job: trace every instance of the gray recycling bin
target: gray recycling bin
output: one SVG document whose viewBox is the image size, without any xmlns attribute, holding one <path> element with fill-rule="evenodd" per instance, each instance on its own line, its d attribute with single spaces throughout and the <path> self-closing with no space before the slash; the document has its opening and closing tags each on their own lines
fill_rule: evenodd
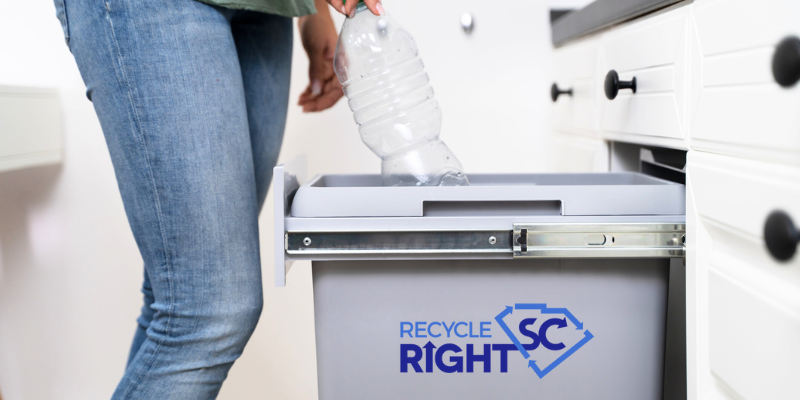
<svg viewBox="0 0 800 400">
<path fill-rule="evenodd" d="M 685 186 L 635 173 L 482 175 L 471 174 L 469 187 L 382 187 L 379 175 L 321 175 L 300 186 L 296 164 L 275 167 L 276 219 L 276 285 L 283 286 L 292 260 L 312 260 L 319 399 L 489 399 L 512 398 L 561 399 L 662 399 L 664 377 L 669 263 L 684 256 Z"/>
</svg>

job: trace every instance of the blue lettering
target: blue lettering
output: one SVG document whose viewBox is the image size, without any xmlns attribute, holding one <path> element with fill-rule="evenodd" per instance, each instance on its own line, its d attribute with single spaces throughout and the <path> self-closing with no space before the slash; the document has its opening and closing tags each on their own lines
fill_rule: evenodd
<svg viewBox="0 0 800 400">
<path fill-rule="evenodd" d="M 459 373 L 463 372 L 463 357 L 459 356 L 451 356 L 449 361 L 455 363 L 452 365 L 446 365 L 443 361 L 443 356 L 445 352 L 449 351 L 453 351 L 454 353 L 458 353 L 462 351 L 460 347 L 454 344 L 444 344 L 436 351 L 435 360 L 437 366 L 442 372 L 449 373 L 457 372 Z"/>
<path fill-rule="evenodd" d="M 426 322 L 415 322 L 415 333 L 416 337 L 428 337 L 424 334 L 426 327 L 425 329 Z"/>
<path fill-rule="evenodd" d="M 413 330 L 413 325 L 409 322 L 402 322 L 400 323 L 401 331 L 401 335 L 400 337 L 402 338 L 404 333 L 408 333 L 410 337 L 413 337 L 412 328 Z M 408 325 L 408 329 L 406 331 L 404 328 L 405 325 Z"/>
<path fill-rule="evenodd" d="M 534 341 L 530 344 L 523 344 L 524 350 L 534 350 L 540 345 L 540 340 L 537 334 L 527 329 L 527 326 L 534 324 L 537 318 L 528 318 L 522 320 L 519 325 L 519 329 L 521 334 L 532 339 Z"/>
<path fill-rule="evenodd" d="M 554 318 L 547 321 L 542 324 L 539 330 L 539 337 L 541 340 L 541 345 L 550 350 L 560 350 L 566 347 L 563 343 L 554 344 L 549 341 L 546 336 L 549 327 L 555 325 L 560 329 L 567 326 L 566 318 L 560 319 Z"/>
<path fill-rule="evenodd" d="M 491 329 L 489 328 L 485 328 L 484 325 L 487 324 L 491 324 L 491 322 L 480 322 L 480 337 L 484 338 L 489 338 L 492 336 L 490 335 L 484 335 L 484 332 L 487 332 Z"/>
<path fill-rule="evenodd" d="M 467 348 L 467 354 L 466 358 L 467 368 L 467 373 L 473 373 L 473 362 L 483 362 L 483 372 L 487 373 L 491 372 L 491 344 L 483 344 L 483 355 L 477 355 L 473 353 L 473 345 L 468 343 Z"/>
<path fill-rule="evenodd" d="M 424 347 L 426 351 L 426 373 L 432 373 L 433 371 L 433 350 L 437 347 L 434 345 L 429 341 Z"/>
<path fill-rule="evenodd" d="M 400 349 L 400 373 L 408 373 L 408 365 L 411 364 L 415 372 L 422 373 L 422 369 L 419 365 L 419 361 L 421 360 L 423 355 L 422 350 L 419 346 L 412 344 L 401 344 Z M 413 351 L 414 355 L 411 357 L 407 356 L 409 351 Z"/>
<path fill-rule="evenodd" d="M 478 335 L 474 335 L 473 332 L 473 326 L 472 322 L 469 322 L 469 337 L 474 338 L 480 337 Z"/>
<path fill-rule="evenodd" d="M 455 322 L 451 323 L 452 324 L 448 327 L 446 323 L 442 322 L 443 325 L 447 333 L 447 338 L 451 337 L 451 332 L 455 324 Z"/>
<path fill-rule="evenodd" d="M 401 344 L 400 351 L 401 373 L 408 373 L 410 365 L 416 373 L 432 373 L 435 365 L 438 370 L 445 373 L 463 373 L 466 365 L 466 373 L 472 373 L 476 370 L 475 363 L 483 363 L 483 373 L 491 373 L 491 368 L 493 351 L 500 352 L 500 373 L 508 373 L 508 353 L 519 350 L 515 344 L 466 344 L 466 355 L 451 355 L 447 357 L 447 352 L 460 353 L 464 350 L 458 345 L 451 343 L 444 344 L 438 348 L 429 340 L 425 346 L 421 346 L 414 344 Z M 477 322 L 453 321 L 449 325 L 445 322 L 434 322 L 420 321 L 414 322 L 402 321 L 400 325 L 402 339 L 407 333 L 410 338 L 431 337 L 436 338 L 444 336 L 441 331 L 435 332 L 432 327 L 437 326 L 444 328 L 449 339 L 453 335 L 460 338 L 490 338 L 492 323 L 487 321 Z M 567 347 L 563 343 L 553 343 L 547 338 L 548 330 L 555 325 L 559 329 L 569 326 L 566 318 L 552 318 L 543 322 L 536 333 L 533 328 L 536 324 L 537 318 L 526 318 L 519 323 L 518 328 L 522 336 L 530 339 L 529 343 L 521 343 L 523 348 L 528 351 L 537 349 L 539 345 L 552 351 L 562 350 Z M 474 346 L 483 346 L 483 351 L 477 354 Z M 463 325 L 467 333 L 458 329 Z"/>
<path fill-rule="evenodd" d="M 500 351 L 500 356 L 501 354 L 500 360 L 501 366 L 500 373 L 507 373 L 508 371 L 507 364 L 508 366 L 508 351 L 516 351 L 517 349 L 514 344 L 492 344 L 492 351 Z"/>
<path fill-rule="evenodd" d="M 431 327 L 435 325 L 437 325 L 441 326 L 441 323 L 437 322 L 433 322 L 428 325 L 428 335 L 432 337 L 437 338 L 441 336 L 441 334 L 436 334 L 434 335 L 431 331 Z"/>
<path fill-rule="evenodd" d="M 467 334 L 459 334 L 458 330 L 457 328 L 461 325 L 467 326 L 468 325 L 464 322 L 459 322 L 455 324 L 455 328 L 453 329 L 457 337 L 462 337 L 462 338 L 467 336 Z"/>
<path fill-rule="evenodd" d="M 437 338 L 444 335 L 440 333 L 433 332 L 433 326 L 438 326 L 443 327 L 446 332 L 446 337 L 450 338 L 454 335 L 461 338 L 467 337 L 474 338 L 490 338 L 491 322 L 480 322 L 478 327 L 474 326 L 472 322 L 451 322 L 449 325 L 445 322 L 432 322 L 420 321 L 414 322 L 400 321 L 400 337 L 403 338 L 407 336 L 414 338 L 414 337 L 421 338 L 430 337 Z M 466 334 L 457 328 L 464 326 L 467 330 Z"/>
</svg>

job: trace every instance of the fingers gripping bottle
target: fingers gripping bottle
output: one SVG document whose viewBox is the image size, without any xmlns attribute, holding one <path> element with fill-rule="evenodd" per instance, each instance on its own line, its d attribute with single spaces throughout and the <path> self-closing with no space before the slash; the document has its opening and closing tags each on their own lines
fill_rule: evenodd
<svg viewBox="0 0 800 400">
<path fill-rule="evenodd" d="M 441 122 L 441 111 L 418 53 L 414 39 L 390 17 L 373 15 L 363 3 L 359 3 L 354 16 L 346 19 L 340 33 L 334 61 L 336 74 L 343 86 L 363 142 L 382 159 L 383 184 L 387 186 L 410 185 L 468 185 L 468 180 L 460 163 L 449 149 L 439 138 Z"/>
</svg>

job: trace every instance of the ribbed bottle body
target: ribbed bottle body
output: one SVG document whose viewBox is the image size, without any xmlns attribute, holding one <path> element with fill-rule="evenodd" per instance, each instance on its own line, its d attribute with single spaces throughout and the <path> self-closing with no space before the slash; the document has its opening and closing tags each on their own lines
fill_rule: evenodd
<svg viewBox="0 0 800 400">
<path fill-rule="evenodd" d="M 462 166 L 445 144 L 439 140 L 442 117 L 441 111 L 412 37 L 388 16 L 376 16 L 361 7 L 353 18 L 347 18 L 341 31 L 334 62 L 337 76 L 342 84 L 363 142 L 381 159 L 384 185 L 466 185 L 468 181 L 462 170 Z"/>
</svg>

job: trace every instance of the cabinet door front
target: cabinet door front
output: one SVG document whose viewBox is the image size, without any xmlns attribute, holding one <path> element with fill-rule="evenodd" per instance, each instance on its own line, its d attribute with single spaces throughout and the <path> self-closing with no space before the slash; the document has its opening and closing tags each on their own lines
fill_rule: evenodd
<svg viewBox="0 0 800 400">
<path fill-rule="evenodd" d="M 688 302 L 690 318 L 689 336 L 695 335 L 696 346 L 690 346 L 689 358 L 699 375 L 698 398 L 713 398 L 709 392 L 721 392 L 724 398 L 748 399 L 800 399 L 800 388 L 794 383 L 800 357 L 800 277 L 800 255 L 795 255 L 787 261 L 779 261 L 766 249 L 771 237 L 764 236 L 765 226 L 772 213 L 778 211 L 800 223 L 800 169 L 702 152 L 690 152 L 688 165 L 690 202 L 695 214 L 687 216 L 689 251 L 696 252 L 689 260 L 687 279 L 692 296 Z"/>
<path fill-rule="evenodd" d="M 800 2 L 791 0 L 700 0 L 694 3 L 694 23 L 696 31 L 696 41 L 693 45 L 693 59 L 694 115 L 691 130 L 692 148 L 795 164 L 800 164 L 800 102 L 800 85 L 791 82 L 793 78 L 800 79 L 800 75 L 795 76 L 791 71 L 800 71 Z M 778 67 L 778 75 L 786 86 L 779 85 L 774 66 Z"/>
</svg>

